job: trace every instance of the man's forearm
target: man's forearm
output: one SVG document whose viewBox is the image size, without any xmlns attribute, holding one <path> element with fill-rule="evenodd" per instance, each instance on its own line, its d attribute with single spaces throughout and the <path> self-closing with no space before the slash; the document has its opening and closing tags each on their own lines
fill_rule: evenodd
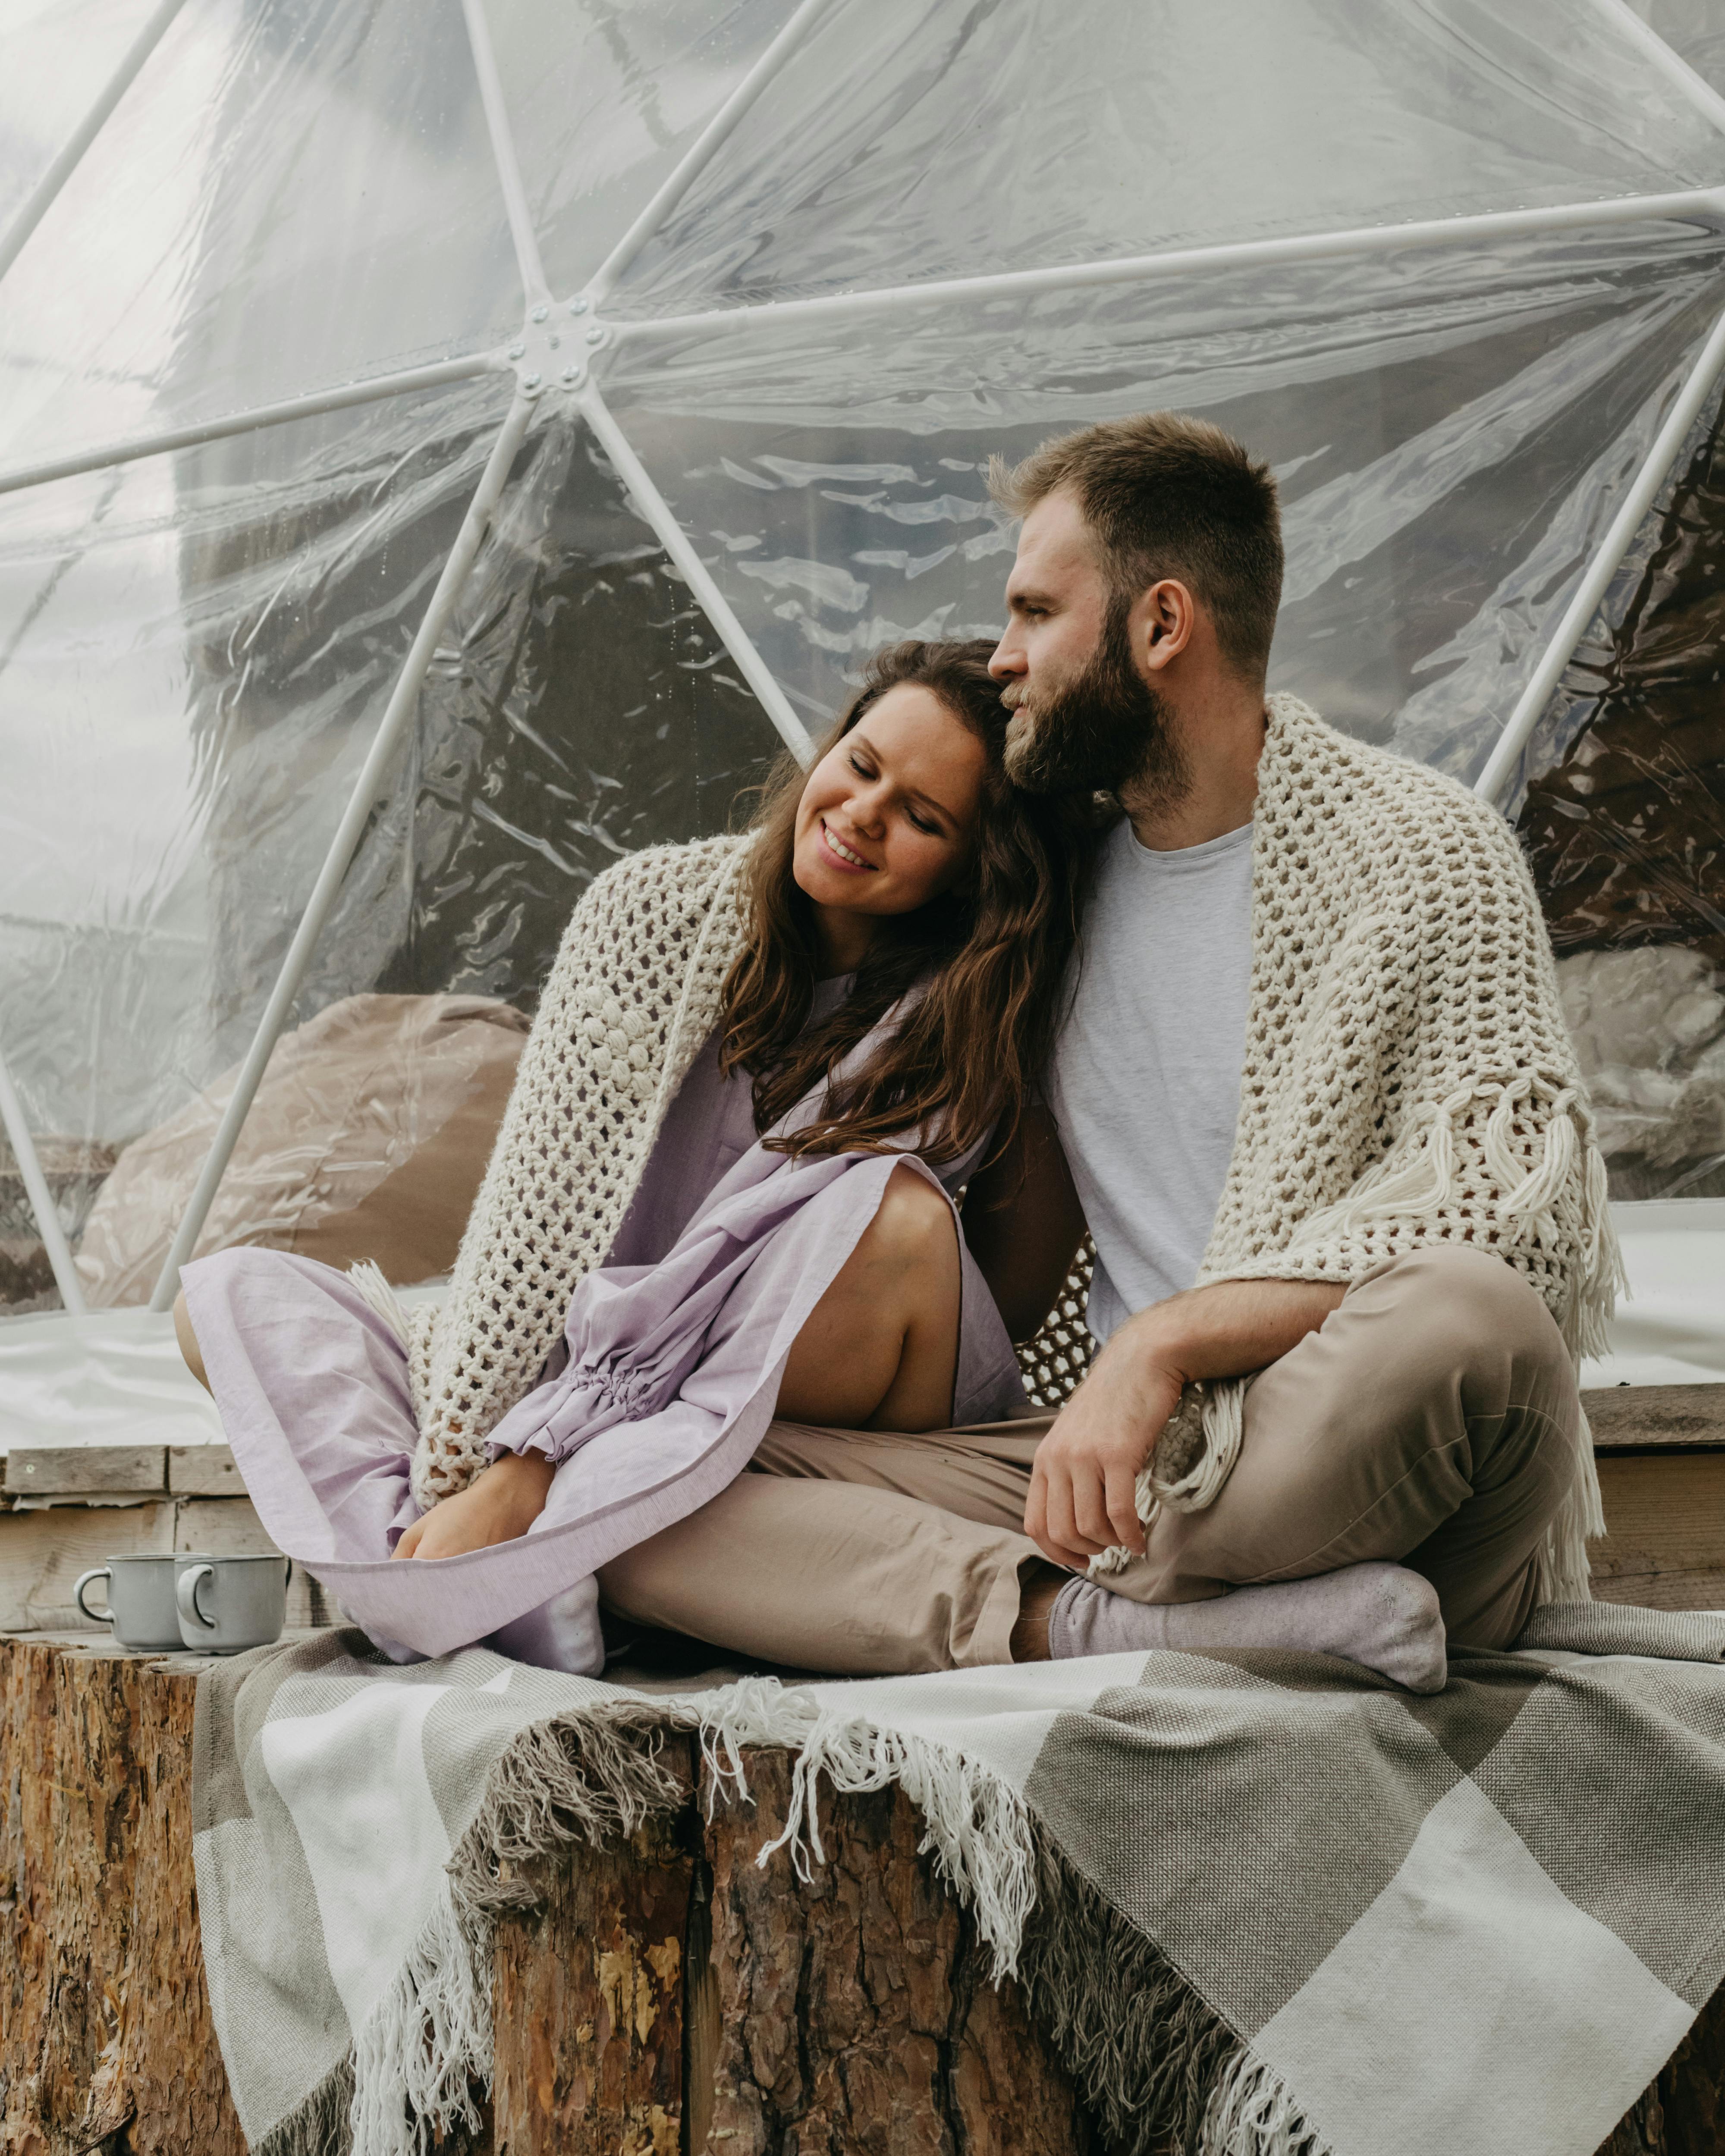
<svg viewBox="0 0 1725 2156">
<path fill-rule="evenodd" d="M 1106 1351 L 1106 1359 L 1155 1369 L 1183 1383 L 1241 1375 L 1260 1369 L 1288 1353 L 1322 1322 L 1343 1298 L 1343 1286 L 1305 1281 L 1265 1280 L 1221 1282 L 1188 1291 L 1139 1312 L 1117 1332 Z"/>
</svg>

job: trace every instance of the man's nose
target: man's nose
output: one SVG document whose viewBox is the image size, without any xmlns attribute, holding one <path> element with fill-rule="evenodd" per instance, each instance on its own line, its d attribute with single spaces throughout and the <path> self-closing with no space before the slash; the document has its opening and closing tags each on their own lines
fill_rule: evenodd
<svg viewBox="0 0 1725 2156">
<path fill-rule="evenodd" d="M 1024 658 L 1016 647 L 1010 631 L 1004 634 L 988 662 L 988 670 L 993 679 L 1004 683 L 1024 672 Z"/>
</svg>

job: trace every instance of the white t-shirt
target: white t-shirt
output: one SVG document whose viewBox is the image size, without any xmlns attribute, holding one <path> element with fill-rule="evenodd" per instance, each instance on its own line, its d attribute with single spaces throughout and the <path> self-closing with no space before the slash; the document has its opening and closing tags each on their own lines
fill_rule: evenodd
<svg viewBox="0 0 1725 2156">
<path fill-rule="evenodd" d="M 1050 1102 L 1100 1260 L 1088 1300 L 1091 1330 L 1105 1340 L 1129 1314 L 1192 1286 L 1213 1224 L 1234 1144 L 1246 1024 L 1250 961 L 1251 825 L 1194 847 L 1167 852 L 1145 849 L 1125 820 L 1106 839 L 1070 976 L 1070 1010 L 1050 1070 Z"/>
</svg>

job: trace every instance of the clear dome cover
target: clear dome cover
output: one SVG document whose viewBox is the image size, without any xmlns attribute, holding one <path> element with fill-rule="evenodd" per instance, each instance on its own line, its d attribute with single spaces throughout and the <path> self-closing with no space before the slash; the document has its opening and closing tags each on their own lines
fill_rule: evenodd
<svg viewBox="0 0 1725 2156">
<path fill-rule="evenodd" d="M 1009 9 L 905 0 L 20 0 L 0 27 L 0 1309 L 25 1312 L 106 1291 L 79 1243 L 131 1147 L 208 1111 L 211 1146 L 153 1282 L 158 1307 L 192 1250 L 279 1039 L 352 998 L 477 998 L 526 1014 L 585 881 L 629 848 L 723 829 L 778 752 L 808 751 L 872 649 L 896 636 L 994 633 L 1014 537 L 984 475 L 1057 430 L 1157 406 L 1213 417 L 1273 463 L 1284 497 L 1289 573 L 1271 676 L 1343 726 L 1476 783 L 1518 822 L 1545 901 L 1620 1198 L 1725 1196 L 1725 732 L 1717 688 L 1725 490 L 1713 464 L 1725 325 L 1725 43 L 1704 0 L 1026 0 Z M 400 1167 L 400 1115 L 372 1180 Z"/>
</svg>

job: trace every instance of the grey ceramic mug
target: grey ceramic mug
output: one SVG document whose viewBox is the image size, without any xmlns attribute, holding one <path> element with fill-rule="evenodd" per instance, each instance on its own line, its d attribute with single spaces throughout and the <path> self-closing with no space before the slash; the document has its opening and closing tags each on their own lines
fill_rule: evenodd
<svg viewBox="0 0 1725 2156">
<path fill-rule="evenodd" d="M 177 1558 L 174 1589 L 179 1642 L 187 1648 L 215 1654 L 231 1653 L 275 1640 L 285 1629 L 286 1588 L 292 1562 L 276 1553 L 241 1556 L 183 1556 Z"/>
<path fill-rule="evenodd" d="M 94 1622 L 110 1625 L 118 1644 L 132 1650 L 180 1651 L 182 1644 L 176 1601 L 176 1572 L 178 1565 L 208 1562 L 202 1553 L 160 1554 L 124 1553 L 108 1557 L 101 1566 L 85 1572 L 74 1584 L 74 1599 L 81 1613 Z M 85 1590 L 98 1579 L 107 1582 L 107 1611 L 91 1610 L 85 1599 Z"/>
</svg>

